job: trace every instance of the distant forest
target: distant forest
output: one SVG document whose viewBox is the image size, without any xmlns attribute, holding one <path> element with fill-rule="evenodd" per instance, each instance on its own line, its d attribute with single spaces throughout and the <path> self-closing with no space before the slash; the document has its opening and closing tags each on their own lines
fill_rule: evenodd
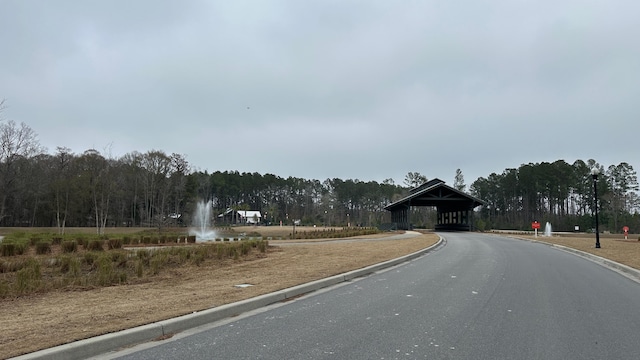
<svg viewBox="0 0 640 360">
<path fill-rule="evenodd" d="M 334 178 L 321 181 L 291 177 L 283 178 L 273 174 L 241 173 L 237 171 L 193 171 L 185 156 L 152 150 L 145 153 L 133 152 L 116 159 L 92 149 L 76 155 L 66 148 L 59 146 L 54 154 L 47 154 L 38 143 L 35 133 L 27 125 L 5 120 L 0 123 L 0 226 L 56 227 L 63 233 L 65 227 L 95 227 L 99 234 L 107 227 L 138 226 L 157 228 L 188 225 L 197 201 L 212 200 L 215 215 L 229 209 L 262 211 L 264 224 L 291 224 L 295 219 L 306 225 L 329 226 L 376 226 L 390 221 L 390 215 L 383 207 L 407 195 L 410 189 L 426 181 L 427 177 L 419 173 L 408 172 L 403 185 L 396 185 L 391 179 L 381 182 Z M 586 231 L 594 226 L 593 215 L 594 211 L 592 169 L 599 169 L 598 188 L 601 229 L 619 233 L 623 225 L 629 226 L 632 232 L 640 233 L 638 186 L 636 171 L 626 163 L 605 167 L 592 160 L 569 163 L 559 160 L 552 163 L 526 164 L 475 180 L 468 189 L 471 194 L 487 202 L 486 206 L 477 209 L 476 224 L 478 229 L 502 228 L 529 229 L 531 221 L 551 222 L 555 230 L 573 230 L 576 224 Z M 411 213 L 414 227 L 434 227 L 435 210 L 414 208 Z M 466 189 L 461 170 L 457 170 L 453 186 L 461 190 Z"/>
<path fill-rule="evenodd" d="M 640 233 L 638 185 L 637 175 L 632 166 L 625 162 L 605 167 L 591 159 L 585 162 L 579 159 L 570 165 L 562 159 L 551 163 L 522 164 L 519 168 L 506 169 L 501 175 L 493 173 L 486 178 L 482 177 L 473 182 L 470 188 L 471 194 L 488 202 L 480 211 L 480 219 L 485 222 L 487 228 L 518 229 L 530 229 L 531 221 L 536 220 L 542 223 L 551 222 L 554 231 L 573 231 L 576 225 L 583 231 L 595 228 L 594 213 L 594 180 L 591 173 L 594 169 L 599 173 L 596 186 L 598 193 L 598 213 L 601 230 L 620 233 L 623 226 L 629 226 L 631 232 Z"/>
</svg>

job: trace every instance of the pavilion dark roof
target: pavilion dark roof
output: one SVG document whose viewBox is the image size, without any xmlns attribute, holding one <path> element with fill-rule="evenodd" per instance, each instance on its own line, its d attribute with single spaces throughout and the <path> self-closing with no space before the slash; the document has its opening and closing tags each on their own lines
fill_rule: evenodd
<svg viewBox="0 0 640 360">
<path fill-rule="evenodd" d="M 478 206 L 487 204 L 484 201 L 470 195 L 447 185 L 442 180 L 435 178 L 411 190 L 409 195 L 401 199 L 386 206 L 385 209 L 391 211 L 399 207 L 414 206 L 436 206 L 444 208 L 459 207 L 463 207 L 474 208 Z"/>
</svg>

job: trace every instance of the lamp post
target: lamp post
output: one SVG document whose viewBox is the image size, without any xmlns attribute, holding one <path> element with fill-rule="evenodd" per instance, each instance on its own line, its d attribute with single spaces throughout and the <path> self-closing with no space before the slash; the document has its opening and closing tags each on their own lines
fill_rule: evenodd
<svg viewBox="0 0 640 360">
<path fill-rule="evenodd" d="M 599 230 L 598 207 L 598 202 L 597 183 L 599 172 L 597 168 L 593 168 L 591 173 L 593 181 L 594 191 L 595 216 L 595 223 L 596 239 L 595 248 L 601 248 L 600 243 L 599 234 Z"/>
</svg>

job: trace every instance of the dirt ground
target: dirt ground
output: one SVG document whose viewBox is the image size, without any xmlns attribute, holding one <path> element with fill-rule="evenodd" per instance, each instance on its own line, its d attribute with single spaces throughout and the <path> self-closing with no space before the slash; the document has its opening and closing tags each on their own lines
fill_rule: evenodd
<svg viewBox="0 0 640 360">
<path fill-rule="evenodd" d="M 328 241 L 323 242 L 311 241 L 293 246 L 276 246 L 288 241 L 272 241 L 266 257 L 255 257 L 245 261 L 229 261 L 222 266 L 189 266 L 161 274 L 144 284 L 115 286 L 85 291 L 63 291 L 0 301 L 0 358 L 7 358 L 74 341 L 162 320 L 226 304 L 367 266 L 414 252 L 434 244 L 438 238 L 436 234 L 426 234 L 411 239 L 403 240 L 359 241 L 354 242 Z M 280 236 L 280 232 L 290 232 L 290 229 L 274 228 L 270 233 L 260 232 L 265 236 Z M 237 284 L 251 284 L 255 286 L 237 289 Z"/>
</svg>

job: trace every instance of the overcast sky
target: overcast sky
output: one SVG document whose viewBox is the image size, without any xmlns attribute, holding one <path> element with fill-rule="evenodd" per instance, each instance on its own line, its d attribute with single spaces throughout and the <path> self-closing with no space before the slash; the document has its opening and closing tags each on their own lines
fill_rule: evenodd
<svg viewBox="0 0 640 360">
<path fill-rule="evenodd" d="M 468 186 L 478 178 L 529 162 L 595 160 L 606 166 L 626 162 L 640 169 L 640 3 L 636 0 L 597 0 L 337 1 L 193 1 L 125 0 L 121 1 L 1 0 L 0 5 L 0 99 L 7 99 L 3 118 L 28 124 L 51 155 L 62 145 L 77 154 L 93 148 L 110 157 L 153 150 L 183 154 L 196 171 L 234 170 L 322 180 L 333 178 L 381 181 L 390 177 L 399 185 L 410 170 L 452 184 L 456 169 L 461 168 Z"/>
</svg>

